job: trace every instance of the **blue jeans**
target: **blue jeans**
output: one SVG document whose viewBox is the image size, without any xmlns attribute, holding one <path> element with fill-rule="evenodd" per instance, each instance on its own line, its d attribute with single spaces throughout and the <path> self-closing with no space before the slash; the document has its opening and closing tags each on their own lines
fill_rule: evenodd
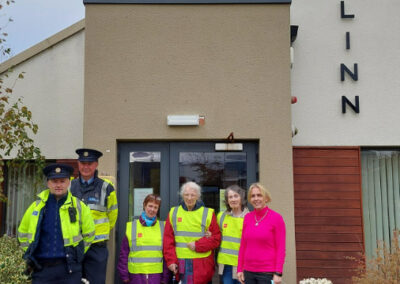
<svg viewBox="0 0 400 284">
<path fill-rule="evenodd" d="M 239 284 L 241 283 L 237 280 L 232 278 L 232 270 L 233 270 L 232 266 L 228 265 L 224 265 L 223 275 L 222 276 L 222 280 L 223 284 Z"/>
</svg>

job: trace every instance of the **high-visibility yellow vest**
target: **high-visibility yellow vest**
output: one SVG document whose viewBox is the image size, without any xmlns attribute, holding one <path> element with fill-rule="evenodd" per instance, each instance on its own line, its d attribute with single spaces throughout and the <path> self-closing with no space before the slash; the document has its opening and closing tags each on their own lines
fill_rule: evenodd
<svg viewBox="0 0 400 284">
<path fill-rule="evenodd" d="M 118 214 L 118 209 L 117 198 L 115 188 L 107 197 L 107 188 L 110 184 L 113 188 L 112 182 L 106 179 L 102 179 L 98 178 L 102 181 L 100 191 L 100 196 L 98 204 L 92 204 L 90 203 L 86 205 L 91 209 L 91 213 L 95 224 L 95 236 L 94 243 L 104 241 L 109 239 L 109 235 L 110 231 L 114 226 L 116 222 Z M 74 181 L 77 185 L 73 184 L 72 187 L 80 187 L 79 180 Z"/>
<path fill-rule="evenodd" d="M 233 217 L 229 215 L 225 212 L 220 212 L 217 217 L 218 222 L 222 235 L 222 239 L 217 259 L 217 263 L 235 266 L 239 265 L 238 264 L 238 255 L 240 244 L 242 232 L 244 217 Z"/>
<path fill-rule="evenodd" d="M 66 200 L 59 210 L 61 229 L 64 243 L 64 247 L 69 246 L 77 246 L 82 239 L 84 242 L 86 252 L 94 238 L 94 223 L 89 208 L 81 201 L 75 197 L 68 191 L 67 199 Z M 38 229 L 38 222 L 42 210 L 45 206 L 49 196 L 49 189 L 43 191 L 38 195 L 39 199 L 31 204 L 29 208 L 26 211 L 21 221 L 18 231 L 18 239 L 22 248 L 26 251 L 31 244 L 35 242 L 36 233 Z M 77 210 L 76 221 L 71 224 L 68 208 L 75 207 Z"/>
<path fill-rule="evenodd" d="M 205 233 L 208 229 L 211 223 L 214 210 L 210 208 L 202 207 L 194 211 L 186 211 L 181 206 L 171 208 L 169 215 L 171 224 L 173 228 L 174 232 L 176 251 L 177 257 L 180 259 L 185 259 L 204 258 L 210 255 L 212 251 L 201 253 L 190 250 L 187 246 L 188 243 L 196 241 L 205 235 Z"/>
<path fill-rule="evenodd" d="M 130 251 L 128 258 L 128 269 L 131 274 L 142 274 L 163 273 L 163 258 L 162 247 L 165 221 L 156 221 L 155 225 L 147 227 L 142 225 L 138 219 L 132 222 L 128 222 L 126 226 L 126 234 L 129 244 Z"/>
</svg>

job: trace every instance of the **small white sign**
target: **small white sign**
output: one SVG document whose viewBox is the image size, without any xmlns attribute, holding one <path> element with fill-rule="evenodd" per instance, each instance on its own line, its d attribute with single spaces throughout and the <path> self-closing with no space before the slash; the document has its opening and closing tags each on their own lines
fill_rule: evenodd
<svg viewBox="0 0 400 284">
<path fill-rule="evenodd" d="M 153 193 L 153 188 L 134 188 L 134 210 L 133 215 L 136 216 L 140 216 L 143 210 L 143 202 L 146 196 Z"/>
<path fill-rule="evenodd" d="M 243 144 L 241 143 L 216 143 L 215 146 L 215 151 L 242 151 L 243 149 Z"/>
<path fill-rule="evenodd" d="M 220 205 L 219 203 L 220 208 L 219 212 L 227 211 L 225 210 L 227 209 L 224 200 L 225 202 L 225 191 L 227 190 L 223 189 L 220 189 L 219 191 L 219 195 L 220 203 L 219 201 Z"/>
</svg>

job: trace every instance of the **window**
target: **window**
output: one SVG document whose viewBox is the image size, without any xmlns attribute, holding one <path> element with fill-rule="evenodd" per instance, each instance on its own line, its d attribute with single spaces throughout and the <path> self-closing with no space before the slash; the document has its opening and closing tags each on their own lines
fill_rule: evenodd
<svg viewBox="0 0 400 284">
<path fill-rule="evenodd" d="M 33 164 L 29 163 L 21 167 L 7 166 L 5 187 L 8 200 L 6 204 L 5 234 L 15 236 L 21 219 L 22 219 L 24 213 L 30 204 L 36 199 L 36 195 L 44 188 L 46 188 L 44 178 L 40 180 L 36 180 L 35 173 L 37 169 Z"/>
<path fill-rule="evenodd" d="M 400 160 L 400 151 L 385 151 L 363 150 L 361 155 L 362 169 L 362 185 L 365 246 L 366 255 L 370 257 L 375 254 L 377 246 L 377 242 L 384 240 L 386 244 L 390 245 L 394 229 L 400 230 L 400 168 L 399 164 Z"/>
</svg>

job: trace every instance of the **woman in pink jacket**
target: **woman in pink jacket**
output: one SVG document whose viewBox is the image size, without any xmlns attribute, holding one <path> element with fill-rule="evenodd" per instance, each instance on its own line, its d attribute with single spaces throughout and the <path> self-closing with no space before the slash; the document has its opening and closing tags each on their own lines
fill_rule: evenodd
<svg viewBox="0 0 400 284">
<path fill-rule="evenodd" d="M 282 278 L 283 266 L 285 258 L 285 245 L 286 233 L 284 220 L 280 214 L 270 209 L 267 205 L 271 200 L 271 195 L 267 189 L 259 183 L 253 183 L 248 190 L 248 200 L 255 209 L 244 217 L 243 229 L 238 259 L 238 266 L 237 271 L 239 281 L 243 284 L 264 283 L 271 283 L 272 279 L 274 284 L 278 284 L 282 283 Z"/>
</svg>

